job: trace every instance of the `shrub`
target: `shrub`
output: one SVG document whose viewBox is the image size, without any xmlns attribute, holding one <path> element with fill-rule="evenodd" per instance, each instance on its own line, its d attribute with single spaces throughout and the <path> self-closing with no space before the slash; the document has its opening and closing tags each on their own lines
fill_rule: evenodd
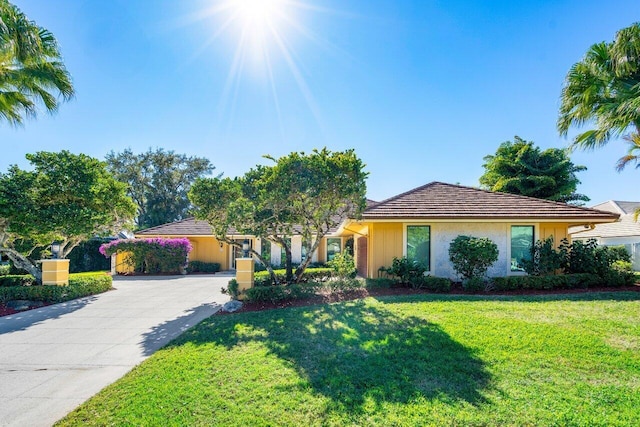
<svg viewBox="0 0 640 427">
<path fill-rule="evenodd" d="M 596 274 L 600 276 L 604 276 L 610 268 L 611 262 L 611 256 L 607 248 L 602 246 L 598 246 L 596 239 L 590 239 L 586 242 L 577 240 L 570 243 L 564 238 L 559 249 L 563 257 L 563 267 L 566 273 L 585 273 Z"/>
<path fill-rule="evenodd" d="M 462 283 L 463 289 L 473 292 L 483 291 L 488 289 L 487 287 L 489 282 L 485 281 L 482 277 L 470 277 L 463 280 Z"/>
<path fill-rule="evenodd" d="M 349 252 L 345 251 L 335 255 L 333 259 L 326 264 L 333 269 L 337 277 L 344 278 L 356 278 L 357 273 L 353 256 Z"/>
<path fill-rule="evenodd" d="M 617 271 L 631 272 L 632 270 L 632 263 L 628 261 L 618 260 L 617 260 L 612 263 L 611 268 Z"/>
<path fill-rule="evenodd" d="M 521 290 L 526 290 L 530 289 L 535 290 L 568 289 L 593 287 L 602 285 L 602 279 L 597 275 L 586 273 L 578 274 L 551 275 L 543 276 L 519 276 L 497 277 L 491 279 L 491 283 L 492 289 L 498 291 Z"/>
<path fill-rule="evenodd" d="M 116 240 L 106 244 L 101 245 L 99 249 L 100 253 L 107 257 L 119 252 L 127 252 L 131 254 L 129 260 L 133 264 L 134 270 L 139 273 L 171 273 L 180 272 L 183 267 L 187 264 L 187 257 L 192 248 L 192 246 L 188 239 L 184 238 L 169 239 L 163 238 L 150 238 L 146 239 L 124 239 Z"/>
<path fill-rule="evenodd" d="M 531 260 L 522 260 L 522 264 L 525 271 L 530 275 L 536 275 L 536 276 L 553 274 L 557 270 L 561 269 L 563 265 L 563 255 L 554 248 L 554 241 L 552 236 L 545 240 L 538 240 L 533 246 L 531 250 Z"/>
<path fill-rule="evenodd" d="M 479 238 L 461 235 L 457 237 L 451 242 L 449 250 L 449 256 L 455 270 L 463 279 L 480 278 L 485 276 L 486 272 L 491 265 L 497 261 L 499 252 L 496 244 L 488 238 Z"/>
<path fill-rule="evenodd" d="M 27 286 L 31 285 L 36 282 L 34 276 L 28 275 L 20 274 L 22 275 L 10 275 L 0 276 L 0 287 L 17 286 Z"/>
<path fill-rule="evenodd" d="M 627 249 L 624 245 L 619 245 L 615 246 L 607 246 L 610 256 L 612 262 L 620 261 L 625 262 L 631 262 L 631 256 Z"/>
<path fill-rule="evenodd" d="M 334 274 L 334 270 L 331 268 L 307 268 L 304 273 L 301 282 L 324 282 L 331 278 Z M 273 285 L 271 278 L 268 271 L 259 271 L 254 274 L 254 282 L 255 286 L 269 286 Z M 286 273 L 284 269 L 274 270 L 274 272 L 279 282 L 285 281 Z"/>
<path fill-rule="evenodd" d="M 399 282 L 416 288 L 421 287 L 426 273 L 427 273 L 427 268 L 421 263 L 409 259 L 405 257 L 401 258 L 393 258 L 392 266 L 386 269 L 387 273 L 398 278 Z"/>
<path fill-rule="evenodd" d="M 11 265 L 9 264 L 0 264 L 0 276 L 5 276 L 10 274 L 11 269 Z"/>
<path fill-rule="evenodd" d="M 449 292 L 451 289 L 451 281 L 447 278 L 436 277 L 428 276 L 424 276 L 423 279 L 422 288 L 425 289 L 436 292 Z"/>
<path fill-rule="evenodd" d="M 228 284 L 227 288 L 222 287 L 221 292 L 224 294 L 228 294 L 233 300 L 237 300 L 239 293 L 239 288 L 238 283 L 236 279 L 231 279 L 228 283 Z"/>
<path fill-rule="evenodd" d="M 318 285 L 313 283 L 307 283 L 303 284 L 278 285 L 272 286 L 257 286 L 246 290 L 246 302 L 269 302 L 276 303 L 281 301 L 305 298 L 315 295 L 316 289 Z"/>
<path fill-rule="evenodd" d="M 104 292 L 112 288 L 112 278 L 104 272 L 99 273 L 76 275 L 74 274 L 70 275 L 68 286 L 45 285 L 21 286 L 0 287 L 0 302 L 4 302 L 18 299 L 22 299 L 52 303 L 57 303 Z"/>
<path fill-rule="evenodd" d="M 103 271 L 109 270 L 111 265 L 109 259 L 104 257 L 99 251 L 100 246 L 111 241 L 111 240 L 99 238 L 95 238 L 82 242 L 69 253 L 68 258 L 70 260 L 69 269 L 71 273 Z"/>
<path fill-rule="evenodd" d="M 220 271 L 221 265 L 220 263 L 213 263 L 198 261 L 190 261 L 186 270 L 190 273 L 202 272 L 205 273 L 215 273 Z"/>
<path fill-rule="evenodd" d="M 389 288 L 393 287 L 396 282 L 395 280 L 388 278 L 365 278 L 365 287 L 368 289 L 374 289 Z"/>
<path fill-rule="evenodd" d="M 332 292 L 337 292 L 348 291 L 357 289 L 361 289 L 365 287 L 365 281 L 354 278 L 345 278 L 339 277 L 328 281 L 324 282 L 324 287 L 328 288 Z"/>
</svg>

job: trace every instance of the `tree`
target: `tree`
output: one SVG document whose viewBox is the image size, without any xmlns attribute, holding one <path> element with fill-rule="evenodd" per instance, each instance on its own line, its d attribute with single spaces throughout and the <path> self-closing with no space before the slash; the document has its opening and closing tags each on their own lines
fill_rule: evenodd
<svg viewBox="0 0 640 427">
<path fill-rule="evenodd" d="M 56 112 L 59 105 L 58 95 L 65 101 L 73 97 L 74 91 L 70 75 L 62 61 L 57 41 L 50 32 L 31 21 L 16 7 L 7 0 L 0 0 L 0 118 L 14 125 L 22 124 L 25 117 L 36 117 L 37 105 L 42 105 L 50 113 Z"/>
<path fill-rule="evenodd" d="M 0 175 L 0 255 L 7 255 L 16 267 L 26 270 L 40 282 L 42 275 L 32 255 L 42 248 L 46 248 L 55 240 L 61 244 L 61 257 L 65 258 L 80 242 L 96 236 L 108 235 L 128 225 L 135 212 L 135 206 L 125 192 L 125 185 L 115 180 L 106 169 L 106 164 L 83 154 L 76 155 L 66 151 L 57 153 L 41 152 L 26 155 L 34 170 L 24 171 L 14 165 L 9 168 L 8 172 Z"/>
<path fill-rule="evenodd" d="M 484 157 L 484 164 L 485 172 L 480 178 L 480 184 L 485 188 L 490 190 L 539 198 L 568 203 L 582 202 L 590 199 L 584 195 L 576 193 L 577 186 L 580 182 L 574 174 L 587 169 L 583 166 L 577 166 L 572 163 L 564 150 L 552 148 L 542 151 L 531 142 L 515 136 L 515 142 L 507 141 L 501 144 L 495 154 Z"/>
<path fill-rule="evenodd" d="M 188 216 L 188 211 L 191 206 L 188 199 L 187 194 L 195 179 L 211 173 L 214 168 L 208 159 L 193 156 L 189 157 L 184 154 L 177 154 L 173 151 L 167 151 L 159 148 L 155 150 L 149 149 L 146 153 L 134 154 L 129 148 L 117 154 L 112 151 L 106 156 L 109 171 L 120 181 L 128 184 L 127 192 L 137 205 L 137 217 L 136 222 L 139 229 L 147 228 L 182 219 Z"/>
<path fill-rule="evenodd" d="M 616 138 L 630 131 L 632 135 L 640 135 L 640 23 L 636 23 L 631 26 L 618 31 L 613 42 L 609 43 L 603 42 L 592 45 L 582 60 L 572 66 L 567 75 L 561 95 L 560 114 L 557 125 L 560 134 L 566 136 L 571 126 L 581 126 L 589 122 L 594 122 L 594 128 L 578 134 L 573 141 L 572 146 L 584 149 L 596 148 L 606 144 L 612 138 Z"/>
<path fill-rule="evenodd" d="M 231 227 L 240 235 L 252 235 L 275 243 L 284 249 L 286 256 L 286 282 L 298 282 L 311 260 L 311 254 L 316 251 L 322 238 L 347 215 L 358 218 L 365 207 L 366 181 L 367 173 L 363 171 L 364 165 L 353 150 L 332 152 L 325 148 L 311 153 L 295 152 L 278 159 L 267 156 L 275 164 L 268 166 L 257 166 L 240 178 L 213 178 L 196 180 L 189 194 L 196 218 L 206 220 L 211 224 L 214 236 L 219 240 L 238 247 L 242 245 L 226 236 Z M 292 267 L 290 242 L 288 238 L 295 233 L 300 234 L 308 255 L 294 272 Z M 258 252 L 251 248 L 250 252 L 266 266 L 274 282 L 276 278 L 268 260 L 264 260 Z"/>
</svg>

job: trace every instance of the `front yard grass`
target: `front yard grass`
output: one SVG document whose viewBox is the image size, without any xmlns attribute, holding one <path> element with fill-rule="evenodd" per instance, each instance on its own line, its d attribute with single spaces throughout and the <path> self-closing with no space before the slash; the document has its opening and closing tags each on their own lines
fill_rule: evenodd
<svg viewBox="0 0 640 427">
<path fill-rule="evenodd" d="M 422 295 L 372 298 L 335 304 L 215 316 L 201 323 L 64 418 L 59 425 L 276 425 L 305 426 L 334 425 L 640 425 L 640 292 L 618 292 L 548 296 L 485 297 L 481 296 Z"/>
</svg>

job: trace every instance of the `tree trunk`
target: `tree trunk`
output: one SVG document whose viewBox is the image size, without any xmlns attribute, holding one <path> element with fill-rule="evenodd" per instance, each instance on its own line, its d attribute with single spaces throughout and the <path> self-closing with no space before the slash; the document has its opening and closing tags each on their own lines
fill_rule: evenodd
<svg viewBox="0 0 640 427">
<path fill-rule="evenodd" d="M 270 262 L 266 262 L 266 260 L 257 252 L 252 248 L 248 249 L 265 267 L 269 273 L 273 284 L 276 285 L 278 284 L 277 277 L 272 267 Z"/>
<path fill-rule="evenodd" d="M 30 260 L 20 253 L 12 249 L 4 248 L 0 248 L 0 254 L 5 254 L 13 263 L 16 268 L 22 269 L 26 271 L 34 277 L 37 284 L 42 284 L 42 273 L 40 269 Z"/>
<path fill-rule="evenodd" d="M 324 235 L 317 235 L 313 244 L 309 249 L 308 247 L 307 255 L 306 259 L 300 264 L 296 270 L 294 279 L 294 283 L 299 283 L 308 265 L 309 265 L 313 255 L 319 246 L 321 240 Z"/>
</svg>

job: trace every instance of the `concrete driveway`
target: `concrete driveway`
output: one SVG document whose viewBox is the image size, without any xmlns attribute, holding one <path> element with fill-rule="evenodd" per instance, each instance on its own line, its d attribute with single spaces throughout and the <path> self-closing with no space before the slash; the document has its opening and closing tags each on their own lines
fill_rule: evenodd
<svg viewBox="0 0 640 427">
<path fill-rule="evenodd" d="M 224 274 L 215 275 L 169 276 L 149 278 L 116 277 L 113 282 L 116 290 L 97 295 L 0 318 L 0 426 L 49 426 L 107 385 L 115 381 L 158 349 L 183 332 L 217 311 L 229 298 L 220 292 L 221 287 L 226 286 L 231 276 Z"/>
</svg>

